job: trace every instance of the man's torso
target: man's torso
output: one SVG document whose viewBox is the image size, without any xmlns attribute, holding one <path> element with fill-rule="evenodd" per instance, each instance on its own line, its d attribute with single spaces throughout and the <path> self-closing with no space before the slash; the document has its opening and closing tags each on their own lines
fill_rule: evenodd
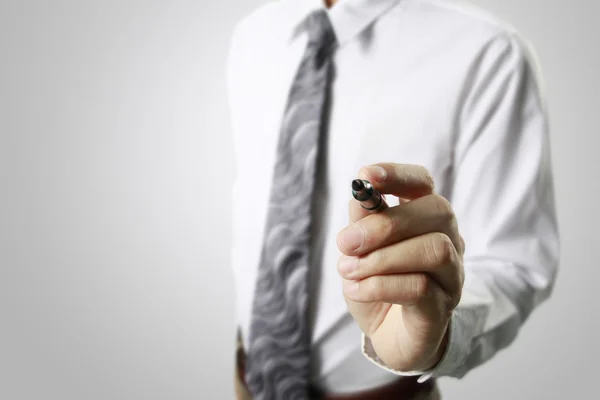
<svg viewBox="0 0 600 400">
<path fill-rule="evenodd" d="M 386 11 L 338 48 L 334 57 L 335 71 L 324 161 L 320 168 L 321 180 L 317 189 L 319 201 L 311 295 L 313 328 L 314 380 L 318 385 L 343 391 L 378 385 L 395 377 L 373 365 L 361 355 L 360 332 L 347 312 L 336 265 L 339 255 L 336 244 L 337 233 L 348 223 L 347 205 L 351 198 L 349 185 L 361 166 L 378 162 L 393 162 L 424 165 L 433 176 L 438 193 L 450 198 L 455 149 L 465 86 L 486 46 L 503 32 L 499 25 L 430 1 L 390 1 Z M 236 166 L 236 177 L 233 188 L 233 239 L 232 260 L 236 284 L 237 314 L 243 337 L 247 342 L 251 310 L 262 242 L 276 146 L 290 86 L 306 44 L 306 38 L 303 34 L 294 35 L 289 22 L 306 10 L 291 0 L 266 5 L 241 23 L 230 63 L 231 98 Z M 347 29 L 350 10 L 345 10 L 341 29 Z"/>
</svg>

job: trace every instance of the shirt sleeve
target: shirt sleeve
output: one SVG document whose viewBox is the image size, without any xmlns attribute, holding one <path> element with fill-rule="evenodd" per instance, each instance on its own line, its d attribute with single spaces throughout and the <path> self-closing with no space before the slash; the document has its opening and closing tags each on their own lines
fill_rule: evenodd
<svg viewBox="0 0 600 400">
<path fill-rule="evenodd" d="M 550 296 L 558 269 L 559 253 L 559 234 L 556 216 L 547 113 L 533 56 L 517 34 L 507 33 L 492 40 L 473 64 L 463 91 L 454 150 L 454 168 L 451 189 L 447 195 L 457 216 L 459 229 L 466 243 L 464 260 L 465 278 L 462 297 L 450 320 L 448 345 L 442 360 L 430 371 L 395 371 L 386 367 L 376 355 L 368 338 L 363 336 L 362 353 L 374 363 L 398 375 L 420 375 L 420 382 L 433 377 L 449 376 L 459 378 L 488 360 L 512 342 L 532 311 Z"/>
</svg>

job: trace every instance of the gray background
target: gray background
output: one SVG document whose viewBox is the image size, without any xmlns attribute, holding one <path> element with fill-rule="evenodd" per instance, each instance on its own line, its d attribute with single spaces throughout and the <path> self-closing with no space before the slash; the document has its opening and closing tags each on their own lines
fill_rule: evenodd
<svg viewBox="0 0 600 400">
<path fill-rule="evenodd" d="M 13 1 L 1 0 L 0 17 L 0 400 L 40 399 L 230 399 L 232 394 L 234 324 L 232 276 L 228 265 L 229 213 L 218 202 L 228 198 L 232 167 L 223 71 L 230 32 L 236 20 L 262 2 L 258 0 L 220 1 L 115 1 Z M 595 398 L 599 329 L 595 289 L 599 279 L 597 234 L 599 193 L 596 123 L 600 101 L 598 3 L 593 1 L 476 1 L 515 25 L 535 45 L 544 71 L 553 126 L 552 145 L 563 247 L 561 271 L 553 297 L 533 314 L 513 346 L 462 380 L 441 380 L 445 399 L 498 399 Z"/>
</svg>

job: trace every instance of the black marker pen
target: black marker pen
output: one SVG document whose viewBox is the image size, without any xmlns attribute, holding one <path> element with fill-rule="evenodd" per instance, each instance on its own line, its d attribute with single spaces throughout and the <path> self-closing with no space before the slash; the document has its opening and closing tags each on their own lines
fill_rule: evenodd
<svg viewBox="0 0 600 400">
<path fill-rule="evenodd" d="M 370 182 L 366 180 L 356 179 L 352 181 L 352 194 L 355 199 L 360 202 L 361 206 L 365 209 L 372 212 L 377 212 L 387 208 L 387 205 L 384 198 L 378 190 L 374 188 Z"/>
</svg>

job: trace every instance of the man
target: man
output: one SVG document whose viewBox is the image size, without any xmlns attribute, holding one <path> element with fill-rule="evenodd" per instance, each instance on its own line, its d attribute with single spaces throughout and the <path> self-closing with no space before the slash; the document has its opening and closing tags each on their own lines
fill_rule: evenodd
<svg viewBox="0 0 600 400">
<path fill-rule="evenodd" d="M 436 377 L 461 377 L 509 345 L 532 310 L 550 295 L 556 274 L 559 254 L 546 110 L 532 60 L 517 33 L 485 14 L 438 0 L 341 0 L 324 5 L 320 0 L 280 0 L 263 6 L 243 20 L 234 31 L 229 63 L 229 94 L 233 124 L 236 168 L 233 191 L 233 266 L 236 284 L 239 342 L 236 392 L 239 399 L 439 399 Z M 388 199 L 388 207 L 374 214 L 351 197 L 350 184 L 357 177 L 371 182 Z"/>
</svg>

